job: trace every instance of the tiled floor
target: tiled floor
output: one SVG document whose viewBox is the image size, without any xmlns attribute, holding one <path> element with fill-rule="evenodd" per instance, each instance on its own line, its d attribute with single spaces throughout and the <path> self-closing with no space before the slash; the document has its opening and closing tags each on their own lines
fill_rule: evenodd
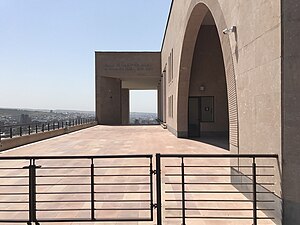
<svg viewBox="0 0 300 225">
<path fill-rule="evenodd" d="M 159 153 L 197 153 L 228 154 L 228 150 L 208 144 L 211 140 L 203 142 L 197 140 L 179 139 L 159 126 L 97 126 L 88 129 L 21 147 L 1 153 L 0 156 L 57 156 L 76 155 L 80 156 L 95 155 L 152 154 Z M 42 165 L 44 169 L 38 170 L 38 183 L 43 184 L 49 183 L 58 185 L 39 186 L 37 192 L 41 193 L 50 192 L 90 192 L 90 186 L 83 185 L 90 182 L 90 178 L 82 177 L 79 181 L 69 178 L 64 178 L 63 175 L 88 175 L 91 171 L 85 168 L 58 170 L 54 170 L 54 166 L 79 167 L 89 167 L 91 161 L 85 160 L 62 161 L 40 160 L 36 163 Z M 122 189 L 118 186 L 97 186 L 96 191 L 101 193 L 96 196 L 100 200 L 113 200 L 114 198 L 123 200 L 144 199 L 150 199 L 149 193 L 142 193 L 149 191 L 149 186 L 141 184 L 149 182 L 149 177 L 114 177 L 100 176 L 94 181 L 98 183 L 131 182 L 141 183 L 137 186 L 126 186 Z M 180 177 L 167 175 L 181 172 L 179 167 L 170 168 L 165 166 L 177 166 L 181 163 L 176 159 L 163 159 L 162 164 L 164 222 L 169 225 L 178 225 L 182 222 L 177 219 L 166 219 L 170 217 L 180 215 L 181 211 L 176 209 L 182 205 L 174 200 L 180 199 L 180 194 L 172 192 L 179 191 L 181 187 L 174 183 L 179 182 Z M 60 200 L 77 200 L 89 198 L 90 194 L 82 193 L 82 195 L 65 194 L 65 195 L 38 196 L 38 201 L 45 201 L 38 204 L 38 209 L 61 208 L 79 208 L 83 211 L 53 212 L 46 212 L 42 211 L 37 214 L 41 218 L 52 218 L 71 217 L 84 218 L 90 216 L 90 212 L 83 209 L 89 209 L 90 204 L 74 202 L 66 204 L 52 203 L 46 201 Z M 96 169 L 96 173 L 100 175 L 133 174 L 149 174 L 149 168 L 142 168 L 137 169 L 125 168 L 129 165 L 148 165 L 148 160 L 142 159 L 126 160 L 122 159 L 112 160 L 95 160 L 95 166 L 99 167 L 111 164 L 125 166 L 124 168 Z M 125 217 L 144 217 L 149 216 L 148 211 L 123 211 L 101 210 L 96 214 L 96 218 Z M 219 220 L 200 220 L 192 219 L 186 221 L 186 225 L 215 225 L 252 224 L 252 220 L 229 220 L 223 221 Z M 205 194 L 186 194 L 189 199 L 231 199 L 248 200 L 241 194 Z M 104 201 L 100 201 L 96 204 L 96 208 L 100 209 L 116 207 L 129 207 L 145 208 L 149 207 L 149 202 L 143 203 L 108 203 Z M 219 186 L 198 186 L 188 187 L 188 191 L 199 190 L 212 191 L 219 190 L 231 192 L 236 192 L 235 188 L 231 185 Z M 229 165 L 229 160 L 186 160 L 185 165 Z M 201 178 L 189 177 L 186 182 L 230 182 L 229 177 L 219 177 Z M 188 202 L 186 208 L 194 208 L 225 207 L 224 203 Z M 186 172 L 231 174 L 228 168 L 209 170 L 202 168 Z M 218 216 L 252 216 L 251 211 L 239 212 L 225 212 L 219 211 Z M 213 216 L 212 212 L 203 210 L 201 211 L 188 211 L 187 216 L 195 216 L 208 217 Z M 27 162 L 7 162 L 2 160 L 0 167 L 20 167 L 25 166 Z M 226 207 L 247 209 L 252 207 L 252 203 L 228 203 Z M 16 184 L 27 183 L 23 179 L 1 179 L 1 184 Z M 14 187 L 13 191 L 4 186 L 0 186 L 1 191 L 28 192 L 28 187 Z M 106 224 L 146 225 L 155 224 L 155 222 L 148 222 L 101 223 Z M 0 215 L 1 220 L 8 215 L 16 218 L 27 217 L 26 213 L 19 212 L 18 214 L 6 213 Z M 138 194 L 127 194 L 121 193 L 113 196 L 104 192 L 125 191 L 142 192 Z M 14 175 L 11 170 L 1 170 L 0 176 Z M 12 209 L 16 205 L 0 204 L 0 209 Z M 70 186 L 62 184 L 75 182 L 84 184 L 81 186 Z M 13 200 L 26 201 L 26 197 L 14 196 Z M 11 196 L 0 196 L 0 201 L 11 200 Z M 20 169 L 18 175 L 26 175 L 28 171 Z M 258 224 L 274 224 L 265 219 Z M 19 209 L 28 209 L 27 204 L 20 205 Z M 51 174 L 49 170 L 57 177 L 43 177 Z M 224 146 L 221 140 L 217 145 Z M 83 224 L 81 223 L 63 223 L 67 224 Z M 259 216 L 265 216 L 260 211 Z M 172 207 L 172 210 L 165 210 Z"/>
</svg>

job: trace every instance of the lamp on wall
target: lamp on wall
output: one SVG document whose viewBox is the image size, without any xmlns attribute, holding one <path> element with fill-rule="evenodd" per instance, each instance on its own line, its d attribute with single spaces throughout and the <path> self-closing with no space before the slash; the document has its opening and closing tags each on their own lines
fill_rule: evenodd
<svg viewBox="0 0 300 225">
<path fill-rule="evenodd" d="M 200 91 L 205 91 L 205 86 L 203 85 L 200 86 Z"/>
<path fill-rule="evenodd" d="M 223 32 L 223 34 L 227 34 L 236 32 L 236 26 L 232 26 L 232 27 L 224 29 Z"/>
</svg>

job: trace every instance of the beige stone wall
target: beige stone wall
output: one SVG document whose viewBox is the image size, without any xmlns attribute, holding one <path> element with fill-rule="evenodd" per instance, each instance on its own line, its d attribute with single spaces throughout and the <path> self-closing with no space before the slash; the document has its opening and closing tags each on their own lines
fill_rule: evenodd
<svg viewBox="0 0 300 225">
<path fill-rule="evenodd" d="M 178 99 L 182 96 L 179 92 L 179 76 L 190 71 L 189 64 L 182 61 L 183 57 L 182 49 L 187 45 L 189 50 L 184 53 L 185 62 L 192 60 L 196 36 L 187 36 L 186 33 L 197 34 L 202 20 L 208 9 L 210 9 L 217 25 L 223 52 L 228 87 L 232 83 L 236 82 L 237 105 L 238 121 L 237 125 L 231 126 L 231 131 L 238 132 L 237 139 L 232 147 L 236 152 L 265 152 L 280 153 L 281 145 L 281 108 L 280 86 L 281 82 L 281 23 L 280 0 L 274 0 L 270 1 L 256 0 L 247 1 L 241 0 L 174 0 L 173 6 L 162 50 L 162 69 L 167 64 L 170 53 L 173 48 L 173 66 L 174 76 L 173 81 L 167 84 L 167 96 L 174 95 L 174 118 L 167 117 L 167 123 L 171 130 L 184 134 L 187 128 L 185 123 L 187 115 L 177 113 L 187 106 L 182 104 L 176 106 Z M 222 30 L 234 25 L 238 28 L 236 34 L 223 35 Z M 185 79 L 180 83 L 188 89 L 189 84 Z M 232 116 L 235 110 L 231 110 L 230 116 Z M 236 78 L 230 81 L 230 77 Z M 196 6 L 197 10 L 193 11 Z"/>
<path fill-rule="evenodd" d="M 282 77 L 281 68 L 282 53 L 281 48 L 281 0 L 174 0 L 172 9 L 162 49 L 162 69 L 167 64 L 169 55 L 173 51 L 173 66 L 174 76 L 172 81 L 166 84 L 166 97 L 174 95 L 174 118 L 167 117 L 168 129 L 177 136 L 187 136 L 187 99 L 189 91 L 192 60 L 198 32 L 205 15 L 210 10 L 217 27 L 222 49 L 224 61 L 229 103 L 230 139 L 230 147 L 231 153 L 274 153 L 279 155 L 279 161 L 276 163 L 264 161 L 275 166 L 275 175 L 276 185 L 274 189 L 277 196 L 281 197 L 281 169 L 282 165 L 281 156 L 282 152 L 281 101 L 281 81 Z M 236 32 L 225 35 L 221 31 L 232 26 L 236 26 Z M 277 223 L 280 223 L 281 210 L 279 206 L 276 210 Z"/>
</svg>

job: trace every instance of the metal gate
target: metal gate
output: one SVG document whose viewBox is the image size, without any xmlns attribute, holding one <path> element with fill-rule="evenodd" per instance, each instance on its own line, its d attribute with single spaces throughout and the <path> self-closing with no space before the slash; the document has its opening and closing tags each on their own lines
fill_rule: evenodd
<svg viewBox="0 0 300 225">
<path fill-rule="evenodd" d="M 238 224 L 252 224 L 257 225 L 260 221 L 275 220 L 278 209 L 275 180 L 277 160 L 277 155 L 262 155 L 170 154 L 156 154 L 156 171 L 152 167 L 152 155 L 121 155 L 87 156 L 49 156 L 27 157 L 0 157 L 0 223 L 32 223 L 53 222 L 57 223 L 68 222 L 105 222 L 154 221 L 158 225 L 166 224 L 179 225 L 192 225 L 194 220 L 219 220 L 221 225 L 229 221 L 236 220 Z M 156 204 L 154 200 L 154 184 L 156 184 Z M 156 222 L 154 216 L 154 209 L 156 209 Z"/>
<path fill-rule="evenodd" d="M 5 223 L 17 222 L 30 224 L 33 222 L 37 224 L 44 222 L 61 222 L 120 221 L 153 221 L 153 182 L 152 155 L 117 155 L 115 156 L 96 156 L 36 157 L 1 157 L 0 178 L 0 198 L 0 222 Z"/>
<path fill-rule="evenodd" d="M 224 155 L 218 154 L 156 154 L 156 170 L 160 171 L 157 175 L 156 192 L 157 190 L 157 225 L 167 224 L 180 225 L 197 224 L 197 222 L 206 220 L 205 224 L 232 224 L 232 220 L 238 224 L 257 225 L 261 221 L 265 224 L 272 224 L 280 208 L 276 202 L 278 198 L 275 193 L 275 180 L 277 160 L 277 155 L 238 155 L 228 154 Z"/>
</svg>

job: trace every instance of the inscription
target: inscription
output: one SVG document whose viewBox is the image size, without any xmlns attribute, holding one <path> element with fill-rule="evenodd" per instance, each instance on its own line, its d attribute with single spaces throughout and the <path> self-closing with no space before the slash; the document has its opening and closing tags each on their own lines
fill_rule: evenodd
<svg viewBox="0 0 300 225">
<path fill-rule="evenodd" d="M 105 65 L 104 63 L 103 69 L 106 71 L 119 71 L 117 72 L 124 71 L 138 72 L 141 71 L 151 71 L 153 70 L 153 66 L 151 64 L 147 64 L 131 63 L 122 63 L 112 64 L 106 63 Z"/>
</svg>

